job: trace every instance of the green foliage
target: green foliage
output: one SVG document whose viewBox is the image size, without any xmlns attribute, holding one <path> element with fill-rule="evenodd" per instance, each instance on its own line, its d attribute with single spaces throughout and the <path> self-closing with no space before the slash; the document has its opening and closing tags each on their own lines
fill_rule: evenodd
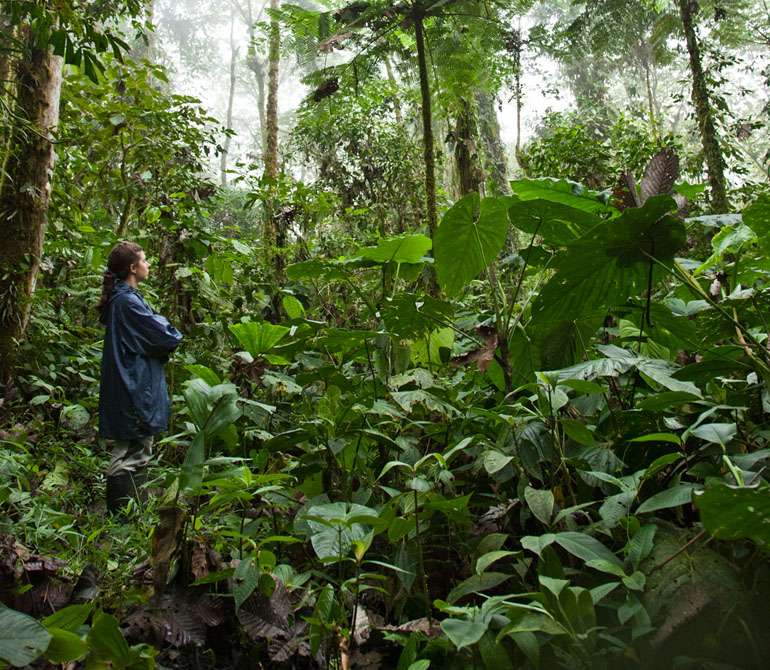
<svg viewBox="0 0 770 670">
<path fill-rule="evenodd" d="M 520 158 L 520 164 L 527 176 L 564 178 L 587 184 L 591 188 L 600 189 L 612 187 L 621 173 L 627 171 L 640 178 L 648 162 L 660 147 L 660 140 L 656 140 L 648 125 L 643 121 L 622 114 L 610 122 L 601 115 L 592 115 L 587 111 L 562 113 L 553 112 L 545 116 L 541 122 L 536 137 L 523 147 Z"/>
<path fill-rule="evenodd" d="M 604 108 L 549 116 L 519 157 L 528 177 L 513 180 L 511 197 L 467 196 L 447 205 L 433 240 L 422 234 L 423 169 L 416 139 L 412 22 L 406 8 L 379 2 L 348 5 L 331 14 L 288 5 L 279 14 L 296 52 L 341 51 L 307 80 L 316 88 L 302 105 L 284 146 L 285 173 L 266 181 L 259 163 L 235 166 L 234 189 L 216 190 L 206 179 L 208 162 L 216 153 L 215 125 L 194 100 L 169 93 L 162 68 L 101 54 L 102 76 L 68 71 L 63 92 L 61 142 L 43 264 L 15 391 L 2 404 L 11 420 L 0 434 L 0 576 L 4 579 L 0 658 L 7 663 L 81 663 L 90 668 L 151 668 L 162 665 L 236 666 L 244 657 L 271 668 L 376 664 L 406 670 L 433 668 L 613 668 L 635 663 L 641 667 L 759 667 L 766 653 L 767 483 L 770 359 L 767 344 L 769 202 L 761 196 L 740 213 L 689 218 L 679 194 L 694 200 L 703 189 L 666 173 L 656 189 L 609 194 L 623 170 L 639 178 L 660 146 L 687 145 L 640 115 L 636 92 L 622 114 Z M 140 240 L 154 266 L 145 293 L 187 336 L 166 367 L 175 416 L 149 471 L 148 499 L 128 506 L 124 525 L 102 513 L 104 449 L 95 439 L 100 333 L 93 312 L 106 252 L 119 235 Z M 504 29 L 528 3 L 484 9 L 454 3 L 422 8 L 436 86 L 436 129 L 451 128 L 470 90 L 495 93 L 504 79 L 518 76 L 534 43 Z M 612 68 L 670 65 L 670 30 L 649 31 L 662 6 L 616 14 L 622 3 L 572 4 L 557 36 Z M 41 596 L 78 581 L 94 565 L 100 590 L 77 589 L 41 621 Z M 259 233 L 265 212 L 275 213 L 280 272 L 274 272 Z M 599 39 L 614 24 L 641 40 L 637 52 Z M 566 82 L 585 88 L 573 53 L 564 56 Z M 701 178 L 697 160 L 683 151 L 688 177 Z M 424 279 L 434 269 L 439 290 Z M 600 66 L 594 85 L 606 88 Z"/>
</svg>

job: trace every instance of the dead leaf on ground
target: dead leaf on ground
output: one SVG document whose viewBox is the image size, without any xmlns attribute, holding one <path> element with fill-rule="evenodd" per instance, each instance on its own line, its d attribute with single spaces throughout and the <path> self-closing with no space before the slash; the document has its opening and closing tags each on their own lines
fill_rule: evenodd
<svg viewBox="0 0 770 670">
<path fill-rule="evenodd" d="M 166 507 L 159 510 L 160 519 L 153 535 L 152 548 L 152 563 L 154 583 L 156 593 L 160 593 L 165 589 L 172 559 L 177 551 L 181 540 L 181 532 L 186 515 L 185 511 L 177 507 Z"/>
<path fill-rule="evenodd" d="M 190 645 L 203 645 L 206 641 L 208 629 L 218 626 L 224 621 L 225 613 L 222 599 L 207 592 L 187 587 L 177 586 L 146 605 L 140 606 L 128 614 L 123 621 L 126 634 L 132 639 L 143 640 L 151 639 L 178 647 Z"/>
<path fill-rule="evenodd" d="M 238 618 L 248 636 L 253 640 L 262 638 L 287 637 L 290 631 L 289 618 L 293 610 L 288 592 L 282 581 L 274 577 L 275 583 L 275 589 L 270 597 L 265 596 L 261 591 L 255 590 L 244 602 L 237 613 Z"/>
<path fill-rule="evenodd" d="M 421 632 L 429 638 L 439 637 L 441 633 L 439 622 L 435 620 L 430 620 L 426 617 L 422 617 L 399 625 L 388 625 L 380 626 L 378 630 L 406 633 Z"/>
</svg>

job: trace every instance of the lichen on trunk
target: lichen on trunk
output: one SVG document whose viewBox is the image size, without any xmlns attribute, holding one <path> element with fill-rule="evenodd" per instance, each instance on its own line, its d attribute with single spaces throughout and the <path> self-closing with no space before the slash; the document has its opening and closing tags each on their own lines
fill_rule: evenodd
<svg viewBox="0 0 770 670">
<path fill-rule="evenodd" d="M 52 137 L 58 122 L 62 69 L 62 59 L 36 46 L 29 32 L 21 32 L 26 48 L 25 56 L 16 63 L 17 92 L 16 115 L 26 121 L 16 123 L 10 132 L 9 153 L 6 168 L 8 177 L 0 197 L 0 223 L 3 229 L 3 243 L 0 247 L 0 383 L 10 383 L 17 342 L 24 336 L 30 312 L 30 305 L 41 260 L 47 211 L 50 197 L 50 183 L 55 157 Z"/>
</svg>

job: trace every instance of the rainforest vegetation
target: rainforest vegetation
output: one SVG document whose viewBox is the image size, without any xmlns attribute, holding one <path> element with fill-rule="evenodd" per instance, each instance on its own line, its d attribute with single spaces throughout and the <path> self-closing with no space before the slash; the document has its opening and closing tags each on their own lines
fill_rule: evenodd
<svg viewBox="0 0 770 670">
<path fill-rule="evenodd" d="M 0 668 L 439 670 L 767 668 L 770 655 L 770 149 L 770 10 L 763 0 L 110 0 L 0 0 Z M 110 452 L 97 433 L 103 330 L 96 309 L 108 252 L 120 239 L 140 243 L 152 268 L 142 295 L 185 336 L 165 367 L 172 412 L 170 429 L 156 440 L 147 483 L 118 515 L 105 508 L 105 468 Z"/>
</svg>

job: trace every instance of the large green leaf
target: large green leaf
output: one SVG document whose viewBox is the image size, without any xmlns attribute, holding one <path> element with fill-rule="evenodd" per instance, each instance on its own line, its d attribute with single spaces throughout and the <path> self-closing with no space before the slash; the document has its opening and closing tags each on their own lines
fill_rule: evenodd
<svg viewBox="0 0 770 670">
<path fill-rule="evenodd" d="M 682 483 L 662 491 L 654 495 L 641 504 L 637 510 L 637 514 L 646 513 L 680 506 L 689 503 L 691 500 L 693 492 L 696 488 L 694 484 Z"/>
<path fill-rule="evenodd" d="M 603 318 L 610 309 L 625 302 L 629 297 L 643 294 L 647 286 L 651 258 L 668 263 L 686 239 L 683 223 L 669 215 L 677 207 L 674 200 L 666 196 L 649 198 L 644 207 L 628 209 L 619 217 L 594 228 L 574 243 L 569 244 L 565 252 L 557 255 L 552 265 L 559 269 L 540 292 L 532 307 L 532 318 L 528 329 L 540 351 L 542 364 L 551 368 L 555 363 L 570 364 L 583 351 L 590 335 L 600 326 Z M 655 263 L 653 267 L 653 282 L 660 278 L 662 272 Z M 572 349 L 572 360 L 564 352 L 570 353 L 567 342 Z M 549 355 L 548 347 L 554 348 L 553 355 Z"/>
<path fill-rule="evenodd" d="M 223 395 L 218 399 L 204 425 L 204 431 L 207 436 L 214 435 L 224 428 L 233 424 L 241 415 L 241 411 L 237 404 L 237 397 L 234 395 Z"/>
<path fill-rule="evenodd" d="M 51 636 L 41 624 L 33 618 L 25 614 L 0 605 L 0 659 L 16 667 L 21 667 L 30 664 L 44 652 L 50 643 Z"/>
<path fill-rule="evenodd" d="M 248 322 L 229 325 L 229 329 L 235 336 L 242 347 L 255 358 L 266 353 L 279 342 L 289 333 L 290 329 L 286 327 L 265 322 Z"/>
<path fill-rule="evenodd" d="M 533 200 L 516 200 L 509 209 L 508 214 L 512 225 L 516 228 L 531 235 L 537 235 L 549 244 L 561 245 L 572 242 L 579 238 L 592 228 L 602 222 L 598 217 L 584 210 L 556 202 L 538 198 Z"/>
<path fill-rule="evenodd" d="M 766 253 L 770 253 L 770 196 L 766 195 L 761 195 L 756 201 L 743 211 L 743 223 L 751 229 L 755 234 L 761 247 Z"/>
<path fill-rule="evenodd" d="M 120 670 L 129 666 L 134 658 L 128 645 L 121 632 L 116 617 L 102 612 L 98 612 L 94 617 L 92 626 L 87 639 L 94 661 L 100 661 L 110 667 Z"/>
<path fill-rule="evenodd" d="M 394 262 L 399 263 L 419 263 L 432 247 L 431 239 L 425 235 L 418 234 L 414 235 L 402 235 L 381 240 L 376 246 L 360 248 L 357 253 L 360 257 L 380 263 Z"/>
<path fill-rule="evenodd" d="M 564 179 L 540 178 L 542 179 L 525 179 L 512 181 L 511 186 L 514 193 L 518 198 L 524 201 L 539 199 L 561 204 L 593 214 L 602 214 L 606 216 L 618 213 L 613 208 L 606 205 L 601 195 L 597 192 L 589 190 L 580 184 Z"/>
<path fill-rule="evenodd" d="M 353 541 L 363 539 L 369 531 L 368 526 L 352 521 L 355 517 L 377 516 L 377 512 L 370 508 L 353 503 L 335 502 L 310 507 L 304 517 L 311 531 L 311 543 L 317 555 L 321 560 L 331 563 L 344 559 L 349 553 L 353 546 Z"/>
<path fill-rule="evenodd" d="M 205 444 L 204 433 L 201 431 L 196 434 L 186 453 L 185 459 L 182 465 L 179 485 L 181 489 L 189 488 L 194 489 L 200 486 L 203 475 L 203 465 L 205 458 Z"/>
<path fill-rule="evenodd" d="M 323 278 L 329 280 L 343 280 L 347 278 L 348 274 L 337 261 L 327 261 L 319 259 L 313 259 L 289 265 L 286 269 L 286 274 L 288 278 L 294 280 Z"/>
<path fill-rule="evenodd" d="M 443 631 L 456 647 L 458 649 L 475 644 L 480 640 L 486 631 L 488 626 L 488 622 L 481 620 L 465 620 L 450 618 L 441 622 L 441 627 Z"/>
<path fill-rule="evenodd" d="M 453 604 L 462 598 L 470 594 L 482 592 L 489 590 L 498 586 L 504 582 L 510 579 L 512 575 L 498 572 L 485 572 L 481 574 L 476 574 L 462 581 L 451 590 L 447 596 L 447 602 Z"/>
<path fill-rule="evenodd" d="M 700 513 L 701 520 L 705 528 L 716 538 L 726 540 L 735 540 L 747 538 L 766 548 L 770 546 L 770 492 L 766 486 L 759 488 L 737 488 L 721 484 L 706 489 L 702 494 L 694 495 L 694 502 Z"/>
<path fill-rule="evenodd" d="M 58 664 L 66 663 L 80 659 L 88 652 L 88 644 L 79 636 L 73 632 L 54 627 L 47 629 L 52 637 L 51 641 L 46 651 L 45 655 L 48 660 Z"/>
<path fill-rule="evenodd" d="M 46 628 L 56 628 L 72 632 L 76 632 L 80 626 L 84 624 L 93 609 L 93 605 L 89 603 L 66 606 L 41 621 Z"/>
<path fill-rule="evenodd" d="M 555 542 L 568 552 L 576 556 L 584 561 L 601 560 L 613 564 L 620 565 L 620 560 L 597 539 L 584 533 L 568 531 L 555 534 Z"/>
<path fill-rule="evenodd" d="M 460 200 L 446 212 L 435 234 L 434 252 L 438 282 L 448 295 L 455 295 L 493 262 L 504 246 L 509 224 L 507 211 L 511 203 L 511 198 L 485 198 L 481 201 L 477 193 L 471 193 Z"/>
</svg>

